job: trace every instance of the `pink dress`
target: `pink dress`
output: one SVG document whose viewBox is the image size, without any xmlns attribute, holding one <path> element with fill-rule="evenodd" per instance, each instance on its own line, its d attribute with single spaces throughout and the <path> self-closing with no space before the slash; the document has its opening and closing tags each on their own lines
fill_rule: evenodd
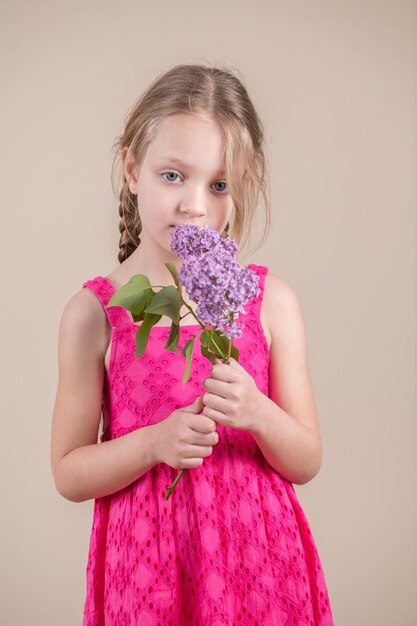
<svg viewBox="0 0 417 626">
<path fill-rule="evenodd" d="M 269 465 L 250 432 L 230 428 L 218 423 L 219 441 L 201 467 L 186 469 L 170 498 L 166 501 L 163 496 L 180 471 L 164 463 L 157 464 L 138 479 L 120 491 L 95 500 L 86 574 L 86 593 L 83 626 L 278 626 L 288 625 L 334 626 L 325 578 L 312 534 L 292 484 Z M 199 325 L 181 326 L 178 354 L 164 348 L 170 327 L 155 326 L 151 329 L 147 350 L 139 359 L 135 359 L 137 327 L 121 306 L 105 308 L 112 331 L 109 371 L 105 377 L 102 402 L 103 430 L 101 441 L 117 438 L 139 428 L 162 421 L 179 407 L 189 405 L 206 392 L 201 383 L 210 375 L 211 362 L 201 355 L 199 338 L 195 342 L 190 379 L 182 386 L 186 360 L 181 351 L 186 341 L 201 331 Z M 268 267 L 249 264 L 259 275 L 260 295 L 247 304 L 239 320 L 245 326 L 241 337 L 233 341 L 239 351 L 239 362 L 253 378 L 262 394 L 269 394 L 269 351 L 260 320 L 260 310 Z M 92 290 L 105 307 L 115 290 L 106 278 L 98 276 L 82 285 Z"/>
</svg>

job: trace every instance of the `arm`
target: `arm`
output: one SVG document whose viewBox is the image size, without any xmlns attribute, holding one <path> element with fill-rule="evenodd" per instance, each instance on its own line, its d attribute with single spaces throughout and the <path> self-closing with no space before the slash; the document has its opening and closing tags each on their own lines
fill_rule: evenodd
<svg viewBox="0 0 417 626">
<path fill-rule="evenodd" d="M 85 289 L 74 296 L 65 308 L 60 325 L 58 353 L 59 367 L 59 381 L 53 415 L 51 439 L 51 465 L 57 491 L 66 499 L 77 502 L 108 495 L 126 486 L 138 478 L 156 464 L 155 453 L 155 425 L 147 426 L 116 439 L 97 443 L 100 420 L 104 373 L 104 357 L 109 341 L 110 329 L 100 302 L 90 290 Z"/>
<path fill-rule="evenodd" d="M 298 484 L 308 483 L 318 472 L 322 462 L 322 444 L 311 381 L 308 370 L 306 335 L 300 303 L 294 291 L 287 282 L 269 273 L 266 278 L 263 305 L 263 314 L 271 334 L 270 361 L 270 397 L 260 394 L 259 409 L 250 430 L 266 459 L 274 469 L 291 482 Z"/>
<path fill-rule="evenodd" d="M 284 411 L 267 396 L 262 393 L 259 405 L 259 412 L 255 417 L 255 423 L 250 430 L 255 440 L 269 464 L 284 478 L 290 482 L 297 484 L 304 484 L 311 480 L 319 471 L 322 459 L 321 440 L 314 431 Z"/>
<path fill-rule="evenodd" d="M 156 465 L 155 451 L 155 424 L 131 432 L 113 440 L 82 446 L 71 451 L 61 459 L 56 470 L 56 478 L 57 488 L 61 495 L 67 499 L 75 502 L 79 502 L 108 495 L 126 487 Z"/>
</svg>

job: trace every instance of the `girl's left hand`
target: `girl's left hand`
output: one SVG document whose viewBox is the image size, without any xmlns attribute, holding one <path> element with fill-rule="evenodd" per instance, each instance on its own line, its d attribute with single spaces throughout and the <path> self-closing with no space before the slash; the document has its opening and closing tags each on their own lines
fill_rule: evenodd
<svg viewBox="0 0 417 626">
<path fill-rule="evenodd" d="M 211 377 L 205 379 L 202 386 L 208 391 L 203 396 L 204 409 L 203 414 L 226 426 L 241 430 L 250 430 L 255 420 L 261 397 L 261 393 L 252 377 L 232 356 L 229 363 L 223 363 L 220 359 L 216 359 L 211 371 Z"/>
</svg>

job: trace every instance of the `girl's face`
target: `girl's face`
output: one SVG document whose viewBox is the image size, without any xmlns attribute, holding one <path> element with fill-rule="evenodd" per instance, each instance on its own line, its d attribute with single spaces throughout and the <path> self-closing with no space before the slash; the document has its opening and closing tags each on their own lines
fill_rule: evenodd
<svg viewBox="0 0 417 626">
<path fill-rule="evenodd" d="M 129 184 L 130 191 L 137 195 L 139 213 L 142 223 L 141 242 L 140 249 L 150 246 L 149 253 L 157 246 L 169 251 L 171 234 L 174 226 L 178 224 L 187 223 L 200 227 L 206 225 L 222 233 L 232 213 L 234 206 L 223 169 L 222 154 L 222 141 L 219 129 L 215 123 L 187 114 L 177 114 L 163 119 L 160 123 L 156 137 L 148 146 L 141 165 L 135 167 L 125 159 L 124 164 L 124 172 Z"/>
</svg>

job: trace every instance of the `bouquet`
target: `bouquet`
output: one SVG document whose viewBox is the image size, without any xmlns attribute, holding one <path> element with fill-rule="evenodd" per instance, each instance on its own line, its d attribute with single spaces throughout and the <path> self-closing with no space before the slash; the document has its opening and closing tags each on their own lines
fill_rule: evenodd
<svg viewBox="0 0 417 626">
<path fill-rule="evenodd" d="M 165 348 L 178 354 L 178 342 L 180 335 L 180 319 L 191 313 L 203 330 L 200 334 L 201 354 L 214 363 L 217 357 L 228 364 L 231 357 L 238 361 L 239 353 L 232 340 L 242 336 L 242 326 L 235 321 L 241 312 L 245 314 L 244 305 L 259 294 L 259 275 L 247 267 L 241 268 L 236 259 L 237 243 L 228 237 L 222 239 L 217 231 L 207 226 L 201 228 L 187 224 L 175 226 L 171 236 L 171 249 L 183 262 L 178 271 L 174 263 L 164 263 L 174 279 L 175 285 L 167 285 L 155 293 L 146 274 L 136 274 L 112 296 L 107 306 L 120 306 L 130 311 L 135 322 L 142 321 L 136 333 L 136 359 L 145 352 L 151 327 L 164 315 L 169 316 L 172 321 Z M 182 381 L 184 385 L 189 379 L 193 352 L 197 335 L 185 343 L 182 352 L 187 361 Z M 186 304 L 181 296 L 183 286 L 191 300 L 197 304 L 196 312 Z M 168 500 L 185 469 L 182 469 L 164 496 Z M 184 304 L 189 311 L 180 318 L 180 311 Z"/>
</svg>

